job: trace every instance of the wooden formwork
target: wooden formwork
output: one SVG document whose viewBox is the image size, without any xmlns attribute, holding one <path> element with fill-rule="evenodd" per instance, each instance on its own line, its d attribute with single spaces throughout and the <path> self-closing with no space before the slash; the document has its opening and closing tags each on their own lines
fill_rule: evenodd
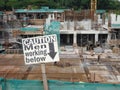
<svg viewBox="0 0 120 90">
<path fill-rule="evenodd" d="M 120 40 L 116 39 L 118 40 L 109 40 L 109 42 L 108 43 L 112 46 L 120 45 Z"/>
<path fill-rule="evenodd" d="M 14 37 L 16 37 L 22 34 L 24 34 L 24 32 L 19 30 L 12 30 L 13 36 Z"/>
<path fill-rule="evenodd" d="M 30 23 L 34 25 L 44 25 L 45 23 L 45 19 L 30 19 Z"/>
<path fill-rule="evenodd" d="M 85 19 L 90 19 L 92 17 L 90 16 L 91 14 L 90 10 L 84 10 L 78 11 L 68 10 L 70 11 L 65 11 L 65 18 L 67 19 L 78 20 L 79 21 Z"/>
<path fill-rule="evenodd" d="M 7 54 L 22 54 L 23 53 L 22 49 L 6 49 L 5 52 Z"/>
<path fill-rule="evenodd" d="M 20 35 L 36 35 L 43 34 L 43 30 L 35 31 L 23 31 L 17 30 L 13 30 L 12 34 L 13 32 L 13 37 L 16 37 Z"/>
</svg>

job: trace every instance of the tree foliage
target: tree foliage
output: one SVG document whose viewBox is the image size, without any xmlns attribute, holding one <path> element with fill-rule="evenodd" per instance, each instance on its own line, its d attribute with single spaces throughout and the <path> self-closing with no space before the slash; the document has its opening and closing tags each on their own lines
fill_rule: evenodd
<svg viewBox="0 0 120 90">
<path fill-rule="evenodd" d="M 23 8 L 27 8 L 30 4 L 32 8 L 40 8 L 42 6 L 49 6 L 51 8 L 71 8 L 76 10 L 83 9 L 90 9 L 90 1 L 92 0 L 0 0 L 0 9 L 3 10 L 12 10 L 12 8 L 18 9 L 19 7 L 19 9 Z M 97 0 L 97 8 L 100 9 L 104 9 L 111 10 L 109 9 L 116 10 L 120 10 L 120 2 L 117 0 Z"/>
<path fill-rule="evenodd" d="M 116 0 L 103 0 L 105 1 L 101 0 L 98 0 L 97 6 L 98 4 L 97 8 L 100 9 L 113 10 L 119 10 L 120 8 L 120 1 Z"/>
</svg>

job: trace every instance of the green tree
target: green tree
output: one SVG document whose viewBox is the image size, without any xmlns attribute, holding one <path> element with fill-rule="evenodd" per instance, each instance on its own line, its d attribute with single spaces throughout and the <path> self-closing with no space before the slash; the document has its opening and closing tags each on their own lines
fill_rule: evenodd
<svg viewBox="0 0 120 90">
<path fill-rule="evenodd" d="M 98 0 L 97 7 L 99 9 L 112 10 L 120 9 L 120 2 L 117 0 Z"/>
<path fill-rule="evenodd" d="M 92 0 L 0 0 L 0 9 L 3 10 L 7 10 L 5 9 L 10 10 L 12 10 L 13 6 L 15 9 L 21 8 L 19 9 L 23 8 L 27 8 L 29 4 L 30 5 L 32 5 L 30 6 L 34 9 L 35 8 L 40 8 L 42 6 L 49 6 L 51 8 L 74 8 L 75 10 L 84 9 L 90 9 L 90 3 L 91 5 L 90 1 Z M 116 10 L 120 10 L 120 1 L 116 0 L 97 0 L 97 9 L 102 9 L 109 10 L 111 9 Z"/>
<path fill-rule="evenodd" d="M 0 6 L 1 10 L 6 10 L 7 6 L 6 4 L 8 0 L 0 0 Z"/>
<path fill-rule="evenodd" d="M 0 0 L 0 7 L 3 7 L 5 4 L 4 0 Z"/>
<path fill-rule="evenodd" d="M 7 0 L 9 1 L 5 4 L 12 9 L 13 8 L 17 8 L 18 5 L 18 3 L 19 5 L 18 0 Z"/>
</svg>

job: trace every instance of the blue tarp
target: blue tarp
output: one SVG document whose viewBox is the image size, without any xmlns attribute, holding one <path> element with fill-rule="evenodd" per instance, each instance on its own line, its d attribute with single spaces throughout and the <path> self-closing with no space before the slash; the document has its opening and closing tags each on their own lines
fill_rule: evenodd
<svg viewBox="0 0 120 90">
<path fill-rule="evenodd" d="M 114 28 L 120 28 L 120 24 L 112 24 L 111 27 Z"/>
<path fill-rule="evenodd" d="M 48 86 L 49 90 L 120 90 L 120 84 L 110 84 L 94 83 L 85 83 L 73 82 L 69 82 L 54 80 L 48 80 Z M 38 80 L 13 80 L 15 79 L 8 80 L 4 80 L 2 77 L 0 80 L 0 89 L 3 90 L 44 90 L 43 86 L 43 82 Z"/>
<path fill-rule="evenodd" d="M 0 11 L 0 15 L 3 15 L 3 13 L 4 12 Z"/>
<path fill-rule="evenodd" d="M 60 12 L 60 13 L 64 12 L 65 9 L 49 9 L 49 7 L 41 7 L 41 9 L 30 9 L 32 10 L 24 9 L 18 9 L 14 12 L 17 13 L 40 13 L 53 12 Z"/>
<path fill-rule="evenodd" d="M 101 14 L 107 12 L 104 10 L 95 10 L 97 11 L 95 12 L 100 14 L 101 12 Z"/>
<path fill-rule="evenodd" d="M 47 35 L 56 34 L 57 36 L 58 43 L 58 47 L 60 47 L 60 22 L 56 21 L 52 21 L 50 24 L 50 25 L 45 24 L 44 27 L 44 31 L 45 35 Z"/>
<path fill-rule="evenodd" d="M 41 30 L 39 28 L 27 27 L 23 27 L 25 28 L 20 28 L 21 31 L 36 31 Z"/>
</svg>

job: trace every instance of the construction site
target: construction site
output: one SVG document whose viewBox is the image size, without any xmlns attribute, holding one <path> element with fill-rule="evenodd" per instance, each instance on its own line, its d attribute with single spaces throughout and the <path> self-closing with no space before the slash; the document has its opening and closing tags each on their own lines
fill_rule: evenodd
<svg viewBox="0 0 120 90">
<path fill-rule="evenodd" d="M 47 80 L 57 80 L 73 82 L 99 83 L 114 84 L 120 84 L 120 20 L 120 15 L 115 14 L 114 11 L 108 12 L 104 10 L 97 10 L 97 0 L 91 0 L 91 10 L 86 10 L 76 11 L 69 9 L 49 9 L 49 7 L 43 7 L 39 10 L 29 10 L 31 9 L 25 10 L 19 9 L 14 12 L 6 12 L 2 17 L 0 28 L 0 77 L 5 79 L 32 80 L 42 80 L 42 75 L 41 64 L 25 65 L 24 58 L 22 43 L 22 38 L 29 38 L 39 36 L 44 36 L 47 30 L 51 30 L 50 33 L 56 29 L 55 33 L 59 34 L 60 38 L 58 41 L 60 42 L 59 49 L 59 53 L 60 61 L 56 62 L 46 63 L 45 66 Z M 52 21 L 56 21 L 60 22 L 60 26 L 56 28 L 56 24 L 51 24 Z"/>
</svg>

